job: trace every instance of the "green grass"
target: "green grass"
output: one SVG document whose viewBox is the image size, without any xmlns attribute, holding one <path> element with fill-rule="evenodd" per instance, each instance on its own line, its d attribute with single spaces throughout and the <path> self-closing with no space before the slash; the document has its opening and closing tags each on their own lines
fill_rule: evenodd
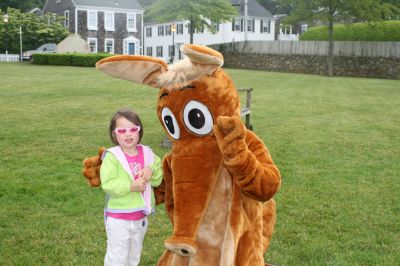
<svg viewBox="0 0 400 266">
<path fill-rule="evenodd" d="M 308 75 L 275 73 L 229 69 L 237 87 L 254 87 L 252 122 L 255 131 L 265 142 L 282 174 L 282 188 L 276 196 L 278 215 L 275 233 L 265 260 L 280 265 L 400 265 L 400 81 L 371 79 L 327 77 Z M 90 189 L 81 175 L 82 158 L 96 154 L 98 147 L 111 145 L 107 135 L 107 127 L 111 114 L 120 107 L 131 107 L 140 114 L 145 130 L 144 143 L 152 147 L 161 157 L 168 152 L 159 146 L 163 134 L 155 112 L 157 90 L 108 77 L 92 68 L 34 66 L 29 64 L 1 63 L 0 68 L 0 149 L 2 153 L 0 161 L 0 265 L 102 265 L 106 244 L 103 220 L 104 193 L 99 189 Z M 141 265 L 155 265 L 163 250 L 163 241 L 171 230 L 163 206 L 159 206 L 157 214 L 150 219 L 150 227 L 146 238 Z"/>
</svg>

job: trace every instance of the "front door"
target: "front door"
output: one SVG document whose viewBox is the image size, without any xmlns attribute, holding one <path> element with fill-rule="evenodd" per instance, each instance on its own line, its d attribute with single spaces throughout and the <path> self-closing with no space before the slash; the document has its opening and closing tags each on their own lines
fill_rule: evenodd
<svg viewBox="0 0 400 266">
<path fill-rule="evenodd" d="M 135 53 L 135 43 L 129 42 L 128 45 L 128 54 L 130 55 L 134 55 Z"/>
<path fill-rule="evenodd" d="M 123 54 L 132 55 L 139 54 L 140 46 L 140 40 L 136 38 L 133 36 L 129 36 L 129 37 L 124 39 L 123 42 Z"/>
</svg>

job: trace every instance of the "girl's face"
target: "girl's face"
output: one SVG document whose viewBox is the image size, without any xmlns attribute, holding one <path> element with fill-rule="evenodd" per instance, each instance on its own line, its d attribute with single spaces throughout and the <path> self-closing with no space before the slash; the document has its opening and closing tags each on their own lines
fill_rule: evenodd
<svg viewBox="0 0 400 266">
<path fill-rule="evenodd" d="M 119 117 L 116 121 L 116 129 L 113 133 L 117 141 L 121 147 L 123 151 L 129 151 L 136 150 L 136 145 L 138 144 L 139 140 L 139 129 L 135 132 L 133 132 L 137 126 L 137 125 L 132 122 L 124 117 Z M 122 130 L 122 134 L 121 130 L 117 130 L 122 128 L 123 129 L 128 129 L 126 130 Z"/>
</svg>

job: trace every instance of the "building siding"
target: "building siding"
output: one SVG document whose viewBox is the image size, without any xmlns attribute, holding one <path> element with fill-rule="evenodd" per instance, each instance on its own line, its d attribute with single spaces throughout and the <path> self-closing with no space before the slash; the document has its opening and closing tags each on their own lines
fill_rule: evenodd
<svg viewBox="0 0 400 266">
<path fill-rule="evenodd" d="M 55 0 L 50 1 L 47 1 L 47 2 L 43 10 L 44 14 L 49 12 L 59 14 L 57 15 L 64 16 L 64 12 L 67 10 L 69 11 L 69 25 L 68 29 L 70 32 L 74 32 L 75 24 L 74 18 L 75 12 L 75 7 L 71 0 L 65 0 L 61 1 L 58 3 L 57 4 Z"/>
</svg>

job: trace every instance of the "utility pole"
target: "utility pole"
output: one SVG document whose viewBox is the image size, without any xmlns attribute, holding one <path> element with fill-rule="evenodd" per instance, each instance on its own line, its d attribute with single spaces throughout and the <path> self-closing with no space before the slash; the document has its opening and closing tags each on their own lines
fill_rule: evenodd
<svg viewBox="0 0 400 266">
<path fill-rule="evenodd" d="M 172 48 L 171 59 L 171 63 L 173 63 L 175 58 L 175 42 L 174 37 L 176 29 L 176 25 L 174 22 L 171 26 L 172 38 Z"/>
<path fill-rule="evenodd" d="M 3 21 L 5 24 L 5 46 L 6 52 L 5 50 L 6 54 L 6 63 L 8 60 L 8 28 L 9 16 L 8 14 L 4 14 L 3 17 Z"/>
<path fill-rule="evenodd" d="M 243 22 L 244 28 L 244 41 L 247 41 L 247 32 L 248 16 L 248 0 L 244 0 L 244 24 Z"/>
<path fill-rule="evenodd" d="M 19 29 L 20 37 L 20 62 L 24 61 L 22 59 L 22 49 L 23 51 L 22 46 L 22 28 L 20 25 L 20 31 Z"/>
</svg>

